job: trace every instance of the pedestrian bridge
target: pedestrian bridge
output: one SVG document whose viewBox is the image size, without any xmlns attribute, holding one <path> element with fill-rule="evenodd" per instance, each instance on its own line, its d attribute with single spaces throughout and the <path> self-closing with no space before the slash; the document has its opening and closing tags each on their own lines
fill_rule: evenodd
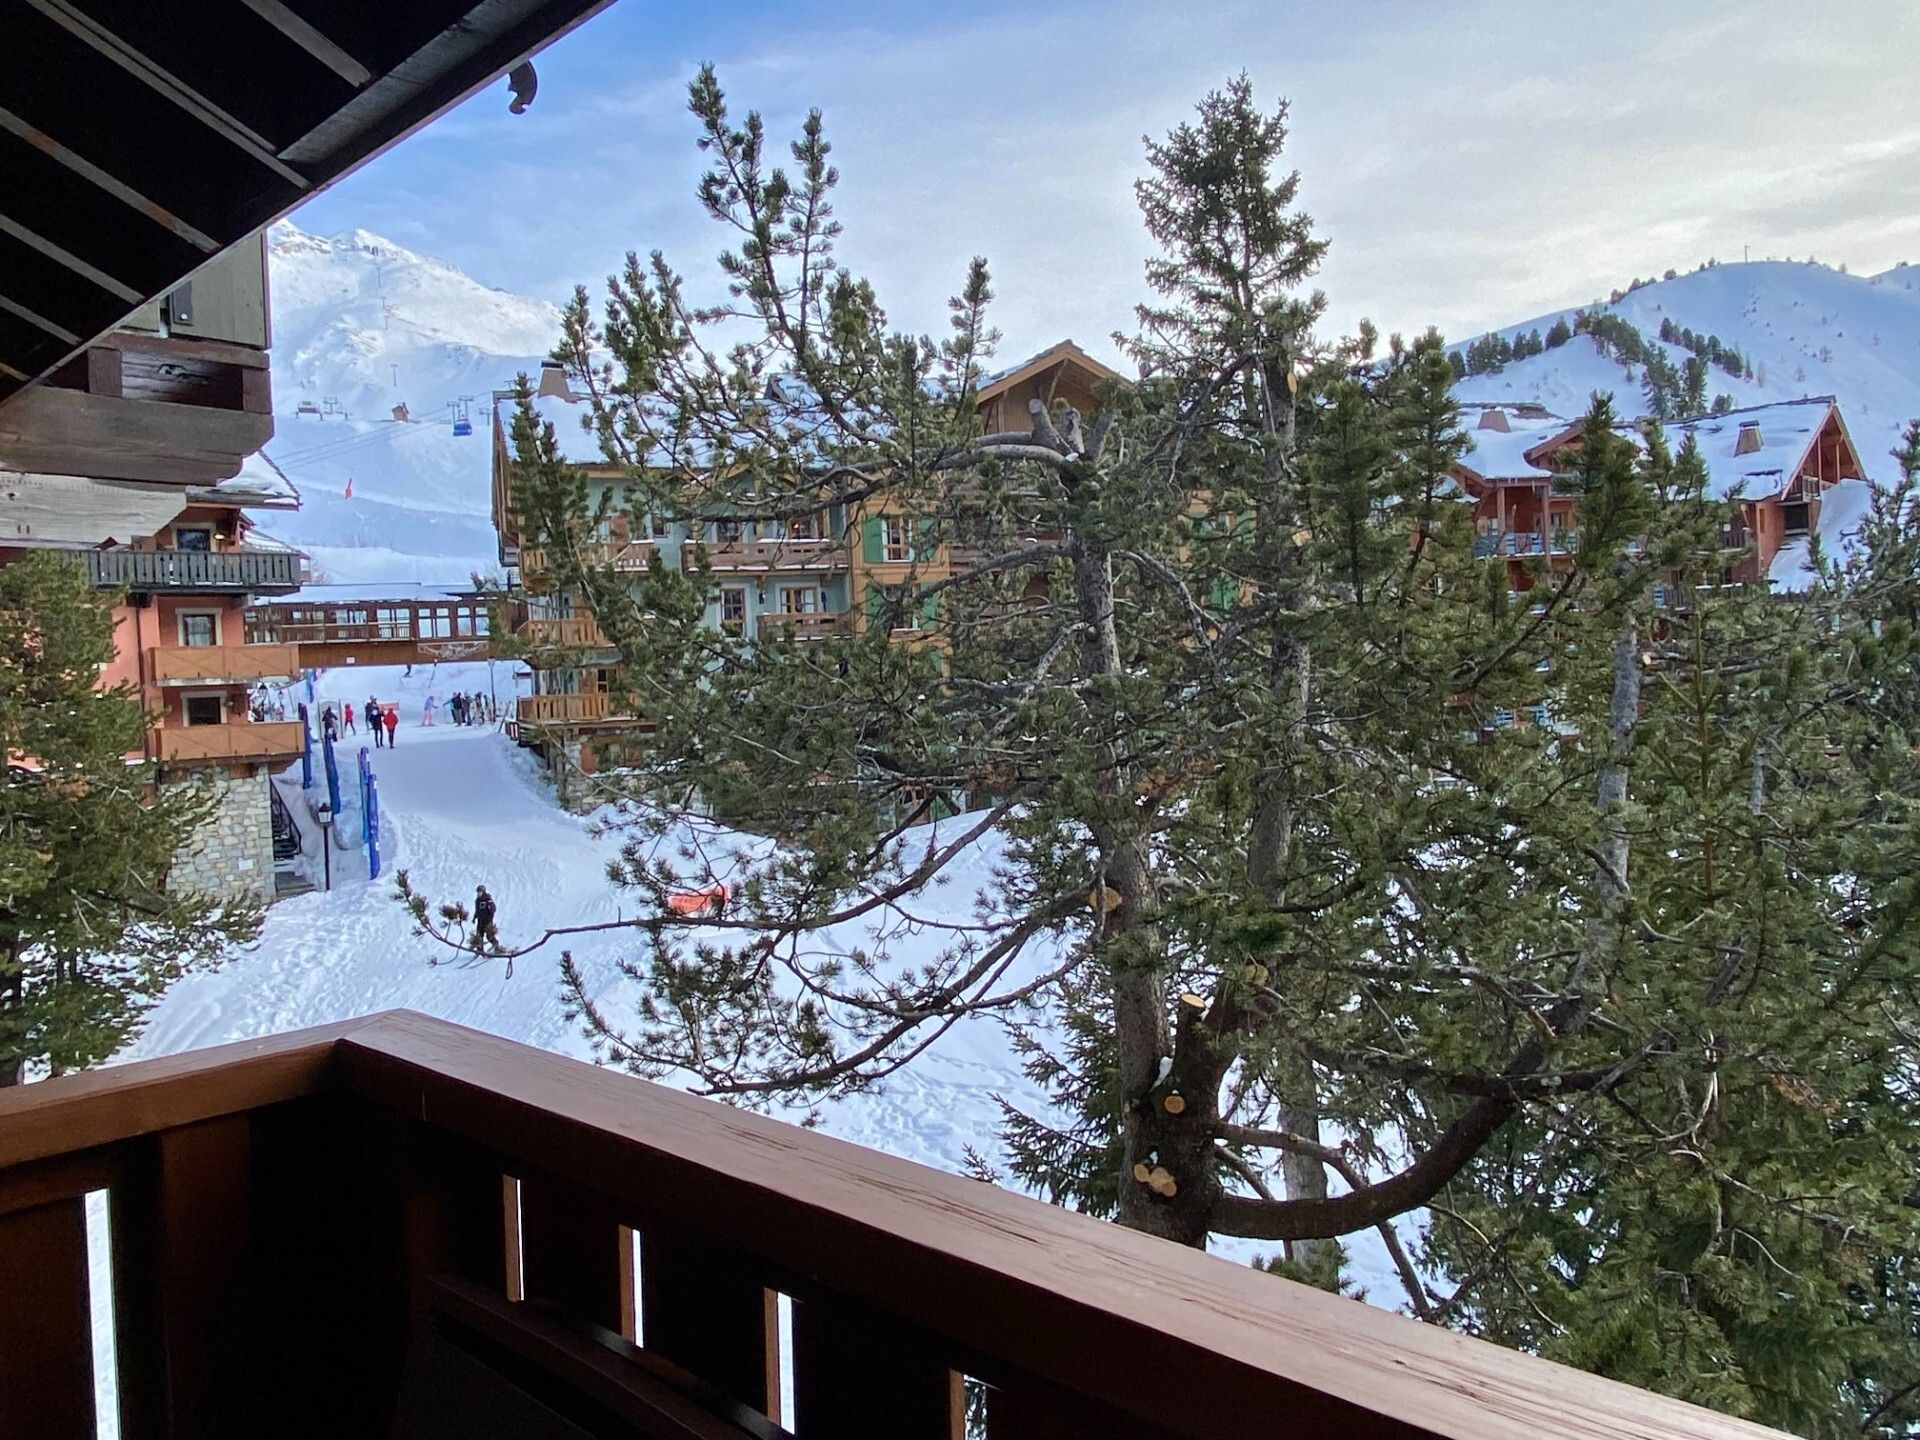
<svg viewBox="0 0 1920 1440">
<path fill-rule="evenodd" d="M 245 613 L 248 644 L 299 644 L 302 664 L 309 668 L 398 665 L 492 658 L 488 602 L 476 595 L 443 598 L 279 603 L 250 606 Z"/>
</svg>

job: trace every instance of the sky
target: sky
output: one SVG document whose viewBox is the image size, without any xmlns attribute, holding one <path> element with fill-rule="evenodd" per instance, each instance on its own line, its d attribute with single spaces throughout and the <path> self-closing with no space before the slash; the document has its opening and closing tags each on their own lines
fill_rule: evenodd
<svg viewBox="0 0 1920 1440">
<path fill-rule="evenodd" d="M 1523 6 L 1515 0 L 1228 0 L 924 3 L 621 0 L 538 56 L 539 95 L 524 116 L 510 116 L 504 83 L 492 87 L 306 205 L 293 219 L 320 234 L 364 227 L 518 293 L 563 300 L 579 282 L 597 291 L 628 250 L 665 252 L 696 294 L 711 290 L 723 236 L 693 199 L 701 164 L 684 89 L 700 63 L 712 60 L 737 114 L 756 108 L 781 142 L 818 106 L 840 173 L 841 262 L 872 279 L 896 327 L 938 333 L 972 255 L 990 261 L 1004 358 L 1015 359 L 1068 336 L 1111 358 L 1111 332 L 1129 327 L 1150 246 L 1132 200 L 1148 134 L 1163 135 L 1232 74 L 1245 70 L 1262 104 L 1290 103 L 1289 161 L 1303 172 L 1301 202 L 1333 245 L 1321 273 L 1332 329 L 1349 330 L 1364 315 L 1389 332 L 1438 328 L 1454 338 L 1598 298 L 1632 278 L 1717 259 L 1811 257 L 1868 275 L 1920 257 L 1920 15 L 1914 0 L 1555 0 Z"/>
</svg>

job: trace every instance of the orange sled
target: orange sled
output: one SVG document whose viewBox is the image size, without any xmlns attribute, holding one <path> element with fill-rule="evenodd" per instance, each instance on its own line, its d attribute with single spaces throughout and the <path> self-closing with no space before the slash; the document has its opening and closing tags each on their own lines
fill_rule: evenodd
<svg viewBox="0 0 1920 1440">
<path fill-rule="evenodd" d="M 717 884 L 710 887 L 698 890 L 672 893 L 667 898 L 667 908 L 674 914 L 689 918 L 709 915 L 718 916 L 724 914 L 729 897 L 728 887 L 724 884 Z"/>
</svg>

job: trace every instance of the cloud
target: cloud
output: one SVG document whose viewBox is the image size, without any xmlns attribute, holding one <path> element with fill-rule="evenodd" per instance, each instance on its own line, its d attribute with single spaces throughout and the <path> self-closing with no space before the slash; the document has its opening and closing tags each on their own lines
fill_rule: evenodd
<svg viewBox="0 0 1920 1440">
<path fill-rule="evenodd" d="M 1920 99 L 1907 75 L 1920 52 L 1920 11 L 1903 0 L 1858 0 L 1841 26 L 1824 0 L 1776 0 L 1732 10 L 1698 0 L 1597 0 L 1579 7 L 1516 7 L 1502 0 L 1325 6 L 1286 1 L 1175 5 L 1122 3 L 948 9 L 908 3 L 849 16 L 827 7 L 748 4 L 669 18 L 659 7 L 614 7 L 542 56 L 540 100 L 518 120 L 489 91 L 313 204 L 310 228 L 369 227 L 446 256 L 486 282 L 559 299 L 579 280 L 596 286 L 629 249 L 663 249 L 700 284 L 725 237 L 699 215 L 692 191 L 701 165 L 683 90 L 700 57 L 713 57 L 736 104 L 765 111 L 770 136 L 785 141 L 810 106 L 822 107 L 842 176 L 843 261 L 872 276 L 896 324 L 935 332 L 972 255 L 990 257 L 1010 356 L 1070 335 L 1095 348 L 1130 321 L 1148 248 L 1130 193 L 1143 164 L 1141 137 L 1176 125 L 1205 91 L 1244 67 L 1264 100 L 1288 95 L 1304 203 L 1334 243 L 1322 279 L 1341 329 L 1367 314 L 1387 328 L 1465 333 L 1599 296 L 1631 276 L 1741 253 L 1815 253 L 1865 273 L 1890 267 L 1913 247 L 1920 196 Z"/>
</svg>

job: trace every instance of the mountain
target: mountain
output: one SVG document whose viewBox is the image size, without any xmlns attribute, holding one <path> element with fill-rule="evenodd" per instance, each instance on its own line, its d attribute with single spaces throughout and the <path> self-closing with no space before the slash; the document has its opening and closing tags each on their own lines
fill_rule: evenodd
<svg viewBox="0 0 1920 1440">
<path fill-rule="evenodd" d="M 486 286 L 449 264 L 360 229 L 326 239 L 283 223 L 270 233 L 276 437 L 267 450 L 303 492 L 303 510 L 274 528 L 312 554 L 321 579 L 341 598 L 412 584 L 449 585 L 495 569 L 495 543 L 489 515 L 489 393 L 530 372 L 558 337 L 559 313 L 553 305 Z M 1908 421 L 1920 416 L 1920 265 L 1862 278 L 1813 263 L 1765 261 L 1711 266 L 1633 288 L 1611 300 L 1542 315 L 1488 333 L 1511 342 L 1589 310 L 1613 316 L 1680 368 L 1689 351 L 1659 339 L 1662 324 L 1715 339 L 1751 364 L 1751 379 L 1712 365 L 1707 390 L 1739 407 L 1824 394 L 1836 395 L 1872 479 L 1892 479 L 1891 451 Z M 1456 390 L 1465 403 L 1532 401 L 1563 417 L 1579 414 L 1595 390 L 1611 390 L 1626 416 L 1645 410 L 1642 369 L 1605 352 L 1586 334 L 1460 382 Z M 452 433 L 463 399 L 475 433 Z"/>
<path fill-rule="evenodd" d="M 1894 475 L 1889 455 L 1906 425 L 1920 415 L 1920 267 L 1902 266 L 1876 276 L 1858 277 L 1817 263 L 1767 261 L 1714 265 L 1634 288 L 1614 300 L 1551 313 L 1488 332 L 1509 342 L 1537 331 L 1544 337 L 1563 319 L 1570 325 L 1582 309 L 1616 316 L 1680 368 L 1690 351 L 1659 339 L 1662 321 L 1733 348 L 1752 365 L 1753 378 L 1736 378 L 1720 365 L 1709 366 L 1708 395 L 1726 394 L 1735 408 L 1820 394 L 1836 396 L 1871 479 L 1884 482 Z M 1561 416 L 1577 416 L 1595 390 L 1612 390 L 1623 415 L 1644 414 L 1643 368 L 1602 352 L 1592 336 L 1578 334 L 1564 344 L 1459 382 L 1457 393 L 1464 402 L 1536 401 Z"/>
<path fill-rule="evenodd" d="M 314 556 L 318 595 L 381 591 L 406 584 L 465 584 L 473 572 L 495 569 L 495 545 L 489 510 L 489 393 L 532 371 L 559 335 L 559 313 L 553 305 L 485 286 L 453 266 L 360 229 L 326 239 L 283 222 L 269 233 L 269 257 L 274 338 L 271 355 L 277 434 L 266 450 L 302 491 L 303 509 L 272 528 Z M 452 433 L 463 403 L 474 432 L 466 437 Z M 394 419 L 395 407 L 405 404 L 407 420 Z"/>
</svg>

